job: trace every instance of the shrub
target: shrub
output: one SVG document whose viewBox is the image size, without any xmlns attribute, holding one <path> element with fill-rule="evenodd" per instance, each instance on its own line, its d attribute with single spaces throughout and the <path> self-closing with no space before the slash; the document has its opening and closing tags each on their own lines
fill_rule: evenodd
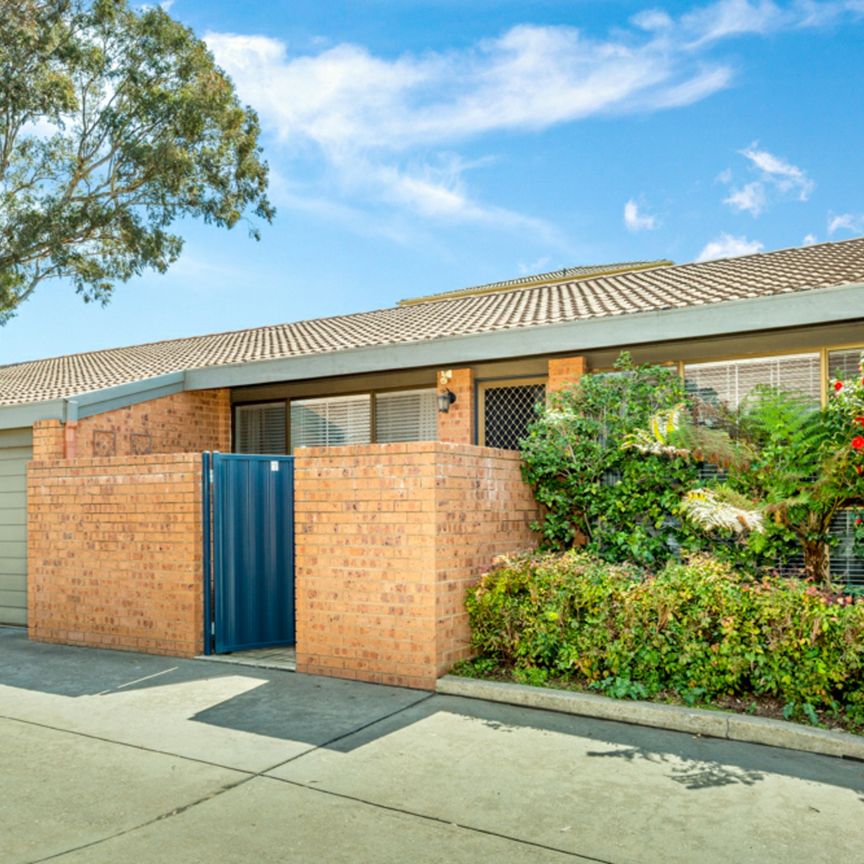
<svg viewBox="0 0 864 864">
<path fill-rule="evenodd" d="M 781 699 L 795 715 L 807 716 L 816 709 L 841 709 L 858 723 L 864 722 L 864 600 L 830 593 L 798 579 L 757 580 L 715 559 L 700 556 L 684 563 L 671 562 L 655 575 L 631 565 L 611 565 L 581 551 L 505 559 L 467 595 L 474 646 L 484 660 L 513 668 L 522 682 L 541 682 L 553 675 L 615 695 L 637 697 L 671 692 L 688 702 L 709 702 L 725 696 L 769 696 Z"/>
<path fill-rule="evenodd" d="M 677 555 L 682 546 L 693 548 L 703 541 L 698 532 L 683 524 L 677 510 L 684 491 L 694 486 L 698 471 L 694 461 L 640 453 L 621 447 L 633 432 L 648 425 L 651 416 L 684 400 L 684 384 L 674 367 L 634 366 L 626 354 L 619 359 L 614 373 L 585 375 L 575 387 L 551 395 L 548 407 L 541 412 L 522 444 L 523 474 L 545 512 L 541 527 L 545 548 L 560 549 L 582 544 L 611 562 L 631 560 L 656 566 Z"/>
</svg>

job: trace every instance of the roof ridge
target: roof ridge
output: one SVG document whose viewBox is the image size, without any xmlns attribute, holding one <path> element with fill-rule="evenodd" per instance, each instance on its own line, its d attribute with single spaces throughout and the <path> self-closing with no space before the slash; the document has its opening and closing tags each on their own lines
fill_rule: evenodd
<svg viewBox="0 0 864 864">
<path fill-rule="evenodd" d="M 640 272 L 661 267 L 676 266 L 670 259 L 656 259 L 625 262 L 567 267 L 541 273 L 481 284 L 418 297 L 399 300 L 396 304 L 398 308 L 432 302 L 498 293 L 505 293 L 563 283 L 623 274 L 629 272 Z"/>
</svg>

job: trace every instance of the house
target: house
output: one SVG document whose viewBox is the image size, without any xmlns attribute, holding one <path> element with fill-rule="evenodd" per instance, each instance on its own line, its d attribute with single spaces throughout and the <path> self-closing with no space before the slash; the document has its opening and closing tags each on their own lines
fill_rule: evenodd
<svg viewBox="0 0 864 864">
<path fill-rule="evenodd" d="M 211 519 L 202 451 L 272 455 L 270 470 L 279 471 L 276 455 L 293 453 L 297 668 L 424 687 L 466 652 L 467 627 L 461 601 L 465 586 L 489 566 L 493 555 L 531 545 L 534 502 L 521 481 L 516 445 L 539 399 L 590 371 L 608 369 L 623 349 L 639 362 L 676 363 L 690 386 L 734 404 L 759 382 L 794 388 L 824 401 L 830 375 L 855 371 L 864 345 L 864 238 L 702 263 L 641 262 L 570 269 L 401 302 L 389 309 L 40 360 L 0 368 L 0 623 L 29 624 L 31 638 L 191 655 L 208 646 L 207 604 L 217 605 L 202 535 Z"/>
</svg>

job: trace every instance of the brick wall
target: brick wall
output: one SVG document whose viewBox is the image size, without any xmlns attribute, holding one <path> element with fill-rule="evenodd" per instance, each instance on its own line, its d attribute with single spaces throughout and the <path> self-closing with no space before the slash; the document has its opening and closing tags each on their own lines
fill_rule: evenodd
<svg viewBox="0 0 864 864">
<path fill-rule="evenodd" d="M 34 460 L 73 458 L 103 458 L 144 455 L 156 453 L 179 453 L 215 450 L 231 452 L 231 410 L 229 389 L 181 392 L 61 425 L 58 420 L 40 421 L 34 424 Z"/>
<path fill-rule="evenodd" d="M 445 381 L 439 375 L 438 390 L 439 394 L 448 388 L 456 397 L 456 401 L 450 405 L 449 412 L 438 414 L 438 441 L 462 444 L 472 444 L 476 441 L 475 427 L 474 392 L 474 383 L 472 369 L 454 369 L 450 378 Z"/>
<path fill-rule="evenodd" d="M 463 446 L 437 450 L 436 458 L 436 512 L 435 535 L 436 565 L 436 631 L 437 643 L 436 678 L 446 672 L 458 661 L 471 656 L 468 616 L 464 606 L 465 591 L 487 570 L 498 555 L 534 548 L 540 538 L 529 529 L 530 522 L 539 519 L 538 508 L 530 488 L 522 480 L 518 452 L 488 448 Z"/>
<path fill-rule="evenodd" d="M 203 642 L 200 482 L 201 478 L 200 454 L 181 454 L 31 462 L 28 469 L 28 572 L 29 636 L 35 640 L 187 656 L 200 653 Z"/>
<path fill-rule="evenodd" d="M 297 661 L 299 671 L 431 689 L 453 662 L 468 655 L 469 632 L 463 602 L 465 588 L 489 568 L 495 555 L 533 546 L 536 541 L 527 524 L 536 517 L 536 504 L 520 477 L 518 453 L 437 442 L 412 443 L 299 450 L 295 462 Z"/>
<path fill-rule="evenodd" d="M 555 392 L 576 383 L 587 370 L 584 357 L 569 357 L 567 358 L 553 358 L 548 361 L 548 373 L 547 392 Z"/>
</svg>

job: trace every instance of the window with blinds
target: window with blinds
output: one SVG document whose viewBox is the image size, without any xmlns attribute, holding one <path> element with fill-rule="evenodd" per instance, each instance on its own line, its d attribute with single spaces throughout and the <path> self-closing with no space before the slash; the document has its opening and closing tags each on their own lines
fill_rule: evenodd
<svg viewBox="0 0 864 864">
<path fill-rule="evenodd" d="M 254 454 L 286 454 L 286 407 L 284 402 L 258 405 L 240 406 L 235 407 L 235 452 Z"/>
<path fill-rule="evenodd" d="M 371 396 L 365 395 L 297 400 L 292 401 L 290 407 L 291 429 L 291 452 L 299 447 L 334 446 L 369 443 L 371 428 Z"/>
<path fill-rule="evenodd" d="M 864 346 L 859 348 L 830 351 L 828 354 L 828 373 L 830 378 L 836 378 L 847 379 L 859 375 L 859 365 L 864 357 Z"/>
<path fill-rule="evenodd" d="M 375 441 L 381 443 L 437 440 L 437 395 L 435 389 L 416 390 L 377 394 L 375 398 Z"/>
<path fill-rule="evenodd" d="M 684 373 L 687 391 L 705 402 L 716 405 L 723 404 L 732 409 L 737 409 L 752 391 L 760 385 L 768 385 L 779 389 L 798 392 L 813 400 L 814 405 L 818 405 L 821 398 L 821 388 L 820 357 L 818 353 L 804 354 L 685 365 Z"/>
</svg>

